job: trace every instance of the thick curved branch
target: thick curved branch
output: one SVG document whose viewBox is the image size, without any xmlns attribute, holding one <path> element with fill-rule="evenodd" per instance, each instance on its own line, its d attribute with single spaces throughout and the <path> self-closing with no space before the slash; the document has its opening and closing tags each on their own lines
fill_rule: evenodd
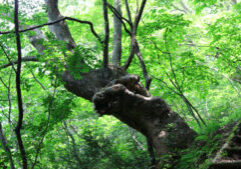
<svg viewBox="0 0 241 169">
<path fill-rule="evenodd" d="M 136 54 L 140 62 L 143 74 L 145 79 L 146 87 L 148 90 L 150 87 L 150 83 L 151 85 L 152 78 L 149 77 L 148 72 L 146 68 L 145 62 L 144 62 L 141 51 L 140 50 L 139 45 L 137 41 L 135 36 L 132 36 L 131 49 L 130 55 L 125 65 L 124 66 L 124 70 L 127 70 L 131 63 L 133 58 L 134 58 L 135 53 Z"/>
<path fill-rule="evenodd" d="M 105 88 L 95 94 L 92 100 L 94 104 L 96 112 L 102 115 L 112 115 L 140 132 L 148 138 L 149 138 L 156 150 L 157 155 L 161 155 L 167 153 L 172 146 L 173 149 L 173 146 L 181 148 L 186 148 L 193 139 L 196 134 L 188 126 L 180 116 L 176 113 L 172 111 L 165 101 L 158 97 L 148 97 L 135 90 L 139 88 L 139 77 L 132 75 L 133 76 L 127 75 L 116 81 L 112 85 Z M 170 124 L 175 124 L 172 126 L 168 125 Z M 188 144 L 187 140 L 190 141 Z M 145 89 L 146 93 L 148 91 Z"/>
</svg>

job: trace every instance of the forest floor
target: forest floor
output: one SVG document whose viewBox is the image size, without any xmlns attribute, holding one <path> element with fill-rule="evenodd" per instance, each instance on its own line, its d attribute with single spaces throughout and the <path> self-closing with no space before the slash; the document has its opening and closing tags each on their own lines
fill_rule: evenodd
<svg viewBox="0 0 241 169">
<path fill-rule="evenodd" d="M 212 154 L 214 155 L 211 161 L 211 166 L 210 164 L 209 169 L 241 169 L 241 122 L 235 122 L 237 123 L 233 123 L 226 126 L 217 131 L 217 134 L 220 134 L 225 137 L 220 141 L 220 146 L 217 150 L 217 151 Z"/>
<path fill-rule="evenodd" d="M 174 166 L 169 168 L 174 169 L 241 169 L 241 119 L 236 121 L 228 124 L 209 134 L 200 135 L 195 138 L 196 142 L 193 146 L 188 149 L 184 151 L 184 153 Z"/>
</svg>

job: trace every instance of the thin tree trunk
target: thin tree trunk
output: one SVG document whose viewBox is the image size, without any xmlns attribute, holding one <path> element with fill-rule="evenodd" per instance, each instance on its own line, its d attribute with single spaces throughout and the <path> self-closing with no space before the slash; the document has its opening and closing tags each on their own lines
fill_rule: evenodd
<svg viewBox="0 0 241 169">
<path fill-rule="evenodd" d="M 17 93 L 18 107 L 19 115 L 17 125 L 15 129 L 15 131 L 17 138 L 21 156 L 22 160 L 23 169 L 27 169 L 28 167 L 27 161 L 26 154 L 23 143 L 21 135 L 21 131 L 23 120 L 23 112 L 24 114 L 23 107 L 22 97 L 21 88 L 21 61 L 22 57 L 21 50 L 21 44 L 19 31 L 18 12 L 18 0 L 15 0 L 15 9 L 14 20 L 15 26 L 16 38 L 18 57 L 18 62 L 16 76 L 16 89 Z"/>
<path fill-rule="evenodd" d="M 105 69 L 108 65 L 109 59 L 108 57 L 109 53 L 108 54 L 109 50 L 109 22 L 108 15 L 107 2 L 106 0 L 102 0 L 103 4 L 103 12 L 105 27 L 105 37 L 103 47 L 103 66 Z"/>
<path fill-rule="evenodd" d="M 62 21 L 58 23 L 50 26 L 49 28 L 51 32 L 53 32 L 58 40 L 65 41 L 67 44 L 67 48 L 70 50 L 74 48 L 75 48 L 76 45 L 67 25 L 65 21 Z M 47 10 L 49 20 L 51 21 L 55 21 L 59 19 L 63 18 L 63 17 L 60 12 L 58 8 L 58 0 L 45 0 L 48 11 Z"/>
<path fill-rule="evenodd" d="M 120 64 L 121 55 L 121 51 L 122 45 L 121 46 L 122 28 L 122 24 L 119 18 L 115 15 L 114 16 L 114 27 L 113 44 L 112 60 L 112 64 L 115 66 L 119 66 Z M 121 0 L 115 0 L 115 7 L 119 14 L 123 14 L 121 12 Z"/>
</svg>

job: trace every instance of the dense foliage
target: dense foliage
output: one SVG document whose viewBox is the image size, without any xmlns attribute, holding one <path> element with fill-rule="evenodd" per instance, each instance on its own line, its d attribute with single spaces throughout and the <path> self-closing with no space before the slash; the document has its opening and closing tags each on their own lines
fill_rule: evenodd
<svg viewBox="0 0 241 169">
<path fill-rule="evenodd" d="M 240 64 L 241 58 L 241 2 L 233 0 L 204 0 L 148 0 L 137 34 L 138 39 L 149 74 L 153 79 L 150 90 L 152 95 L 159 96 L 168 102 L 174 111 L 178 112 L 199 135 L 196 140 L 209 141 L 204 150 L 195 150 L 183 157 L 178 165 L 179 168 L 189 168 L 194 164 L 198 165 L 198 160 L 203 154 L 214 150 L 216 145 L 210 141 L 210 137 L 215 130 L 241 117 L 241 102 L 240 98 L 241 82 L 241 68 Z M 41 62 L 23 62 L 21 78 L 24 112 L 23 128 L 21 131 L 23 140 L 30 166 L 35 165 L 35 168 L 94 168 L 98 169 L 117 168 L 144 169 L 149 165 L 151 160 L 149 156 L 145 138 L 140 134 L 113 117 L 107 116 L 99 117 L 94 111 L 93 106 L 90 102 L 80 98 L 66 91 L 63 86 L 63 82 L 58 78 L 58 73 L 66 68 L 61 63 L 65 61 L 75 77 L 82 79 L 78 72 L 87 72 L 92 68 L 100 67 L 102 57 L 100 44 L 93 35 L 87 25 L 82 25 L 76 22 L 66 21 L 78 46 L 71 53 L 65 49 L 66 44 L 55 39 L 53 34 L 49 30 L 47 26 L 41 28 L 48 40 L 48 44 L 41 44 L 47 46 L 51 46 L 51 50 L 45 50 L 43 59 L 29 42 L 29 36 L 34 35 L 33 30 L 21 34 L 22 52 L 24 56 L 37 56 Z M 21 159 L 14 129 L 17 123 L 18 111 L 15 87 L 15 73 L 16 65 L 5 68 L 1 67 L 11 60 L 17 60 L 15 34 L 0 34 L 0 127 L 1 131 L 0 168 L 6 168 L 10 166 L 9 156 L 12 156 L 16 169 L 21 167 Z M 98 0 L 81 1 L 75 0 L 59 1 L 59 7 L 63 15 L 90 21 L 94 24 L 95 29 L 102 38 L 104 36 L 103 29 L 104 22 L 102 17 L 102 3 Z M 48 22 L 45 3 L 37 1 L 20 1 L 20 14 L 19 18 L 22 28 L 34 25 L 38 25 Z M 13 29 L 14 1 L 0 0 L 0 32 L 8 31 Z M 130 36 L 123 30 L 122 62 L 124 63 L 129 54 Z M 129 73 L 138 74 L 144 80 L 139 60 L 135 57 L 131 66 L 128 70 Z M 133 14 L 138 4 L 138 0 L 129 0 Z M 193 115 L 199 113 L 206 124 L 206 126 L 199 120 L 195 120 Z M 113 29 L 112 20 L 113 13 L 109 13 L 111 25 L 111 42 Z M 6 151 L 3 142 L 3 136 L 11 152 Z M 80 62 L 85 62 L 87 66 L 81 67 Z M 122 10 L 123 16 L 127 17 L 126 11 Z"/>
</svg>

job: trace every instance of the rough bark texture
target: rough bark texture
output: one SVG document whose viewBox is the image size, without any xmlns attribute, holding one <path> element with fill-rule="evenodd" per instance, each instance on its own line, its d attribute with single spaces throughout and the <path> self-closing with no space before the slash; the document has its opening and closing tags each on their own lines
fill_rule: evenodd
<svg viewBox="0 0 241 169">
<path fill-rule="evenodd" d="M 36 29 L 32 31 L 36 32 L 35 33 L 35 35 L 30 35 L 28 36 L 29 38 L 30 43 L 37 49 L 39 54 L 41 55 L 45 54 L 43 52 L 46 48 L 47 47 L 43 46 L 42 40 L 46 40 L 46 38 L 42 31 L 40 29 Z"/>
<path fill-rule="evenodd" d="M 122 32 L 122 24 L 118 17 L 114 15 L 114 32 L 113 41 L 113 45 L 112 60 L 111 60 L 113 65 L 115 66 L 119 66 L 120 64 L 121 55 L 121 51 L 122 45 L 121 46 Z M 120 15 L 121 13 L 121 0 L 115 0 L 115 7 L 117 11 L 118 11 Z"/>
<path fill-rule="evenodd" d="M 64 20 L 60 22 L 53 25 L 49 26 L 51 32 L 53 32 L 58 40 L 64 41 L 68 43 L 67 48 L 69 49 L 73 49 L 76 45 L 73 38 L 72 37 L 68 27 Z M 51 21 L 54 21 L 63 18 L 63 17 L 60 13 L 59 9 L 58 8 L 58 0 L 45 0 L 48 10 L 48 17 L 51 23 Z"/>
<path fill-rule="evenodd" d="M 91 70 L 87 73 L 81 73 L 81 79 L 79 80 L 74 78 L 69 71 L 67 71 L 63 72 L 62 77 L 62 78 L 65 83 L 65 88 L 76 95 L 84 98 L 91 101 L 94 94 L 104 87 L 108 84 L 115 79 L 117 79 L 126 74 L 121 68 L 115 67 L 109 67 L 95 70 Z"/>
<path fill-rule="evenodd" d="M 138 76 L 132 75 L 127 75 L 122 77 L 117 80 L 112 81 L 107 87 L 98 92 L 94 95 L 93 100 L 95 106 L 95 110 L 101 115 L 112 115 L 114 116 L 123 122 L 137 130 L 151 140 L 156 150 L 156 152 L 159 156 L 168 152 L 174 148 L 180 148 L 182 149 L 188 147 L 193 140 L 196 135 L 194 131 L 190 129 L 182 118 L 176 113 L 172 111 L 165 101 L 158 97 L 151 97 L 144 87 L 140 84 Z"/>
<path fill-rule="evenodd" d="M 126 124 L 137 130 L 151 140 L 158 156 L 160 156 L 168 152 L 174 148 L 180 148 L 182 149 L 188 147 L 193 140 L 196 134 L 192 129 L 190 129 L 183 119 L 176 113 L 172 111 L 165 101 L 158 97 L 152 97 L 145 88 L 139 81 L 139 77 L 135 75 L 129 75 L 120 68 L 109 67 L 104 69 L 93 70 L 88 73 L 82 74 L 81 80 L 75 80 L 68 71 L 64 72 L 62 77 L 65 82 L 66 89 L 77 95 L 93 102 L 97 113 L 101 115 L 112 115 L 114 116 Z"/>
</svg>

